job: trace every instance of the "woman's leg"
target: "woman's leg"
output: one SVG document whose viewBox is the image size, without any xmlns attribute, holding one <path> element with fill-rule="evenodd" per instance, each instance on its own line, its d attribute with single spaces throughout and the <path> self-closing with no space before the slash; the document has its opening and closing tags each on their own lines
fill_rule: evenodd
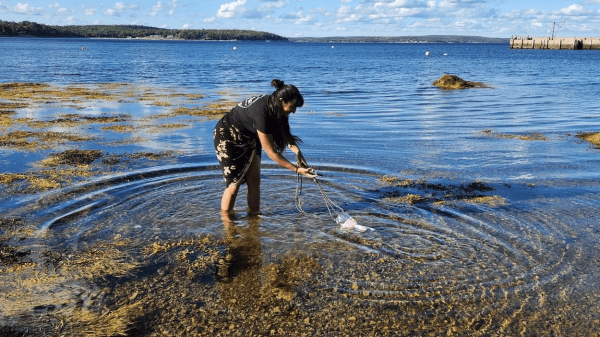
<svg viewBox="0 0 600 337">
<path fill-rule="evenodd" d="M 229 213 L 233 212 L 234 207 L 237 194 L 239 190 L 239 185 L 237 184 L 233 184 L 228 187 L 227 187 L 223 193 L 222 199 L 221 202 L 221 211 Z"/>
<path fill-rule="evenodd" d="M 259 155 L 255 154 L 250 167 L 247 173 L 246 177 L 246 181 L 248 190 L 247 201 L 250 213 L 253 214 L 258 214 L 260 211 L 260 176 L 261 158 Z"/>
</svg>

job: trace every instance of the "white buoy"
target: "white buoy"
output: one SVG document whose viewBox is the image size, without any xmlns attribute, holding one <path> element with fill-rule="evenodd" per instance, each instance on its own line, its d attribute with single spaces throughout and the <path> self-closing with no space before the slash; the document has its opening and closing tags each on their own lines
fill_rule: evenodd
<svg viewBox="0 0 600 337">
<path fill-rule="evenodd" d="M 446 56 L 449 54 L 447 53 L 442 54 L 445 56 Z"/>
<path fill-rule="evenodd" d="M 333 49 L 336 47 L 332 46 L 330 47 Z"/>
<path fill-rule="evenodd" d="M 233 50 L 237 50 L 237 47 L 235 46 L 234 45 Z"/>
<path fill-rule="evenodd" d="M 425 55 L 428 56 L 430 55 L 430 52 L 428 51 L 426 51 Z"/>
</svg>

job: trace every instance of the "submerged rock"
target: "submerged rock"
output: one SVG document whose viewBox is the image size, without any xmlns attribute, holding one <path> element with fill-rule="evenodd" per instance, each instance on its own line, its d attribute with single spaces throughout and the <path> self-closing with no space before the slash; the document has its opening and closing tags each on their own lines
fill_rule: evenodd
<svg viewBox="0 0 600 337">
<path fill-rule="evenodd" d="M 462 89 L 479 87 L 480 88 L 490 88 L 485 84 L 480 82 L 476 82 L 466 81 L 455 75 L 444 74 L 437 80 L 431 83 L 435 86 L 439 87 L 443 89 Z"/>
</svg>

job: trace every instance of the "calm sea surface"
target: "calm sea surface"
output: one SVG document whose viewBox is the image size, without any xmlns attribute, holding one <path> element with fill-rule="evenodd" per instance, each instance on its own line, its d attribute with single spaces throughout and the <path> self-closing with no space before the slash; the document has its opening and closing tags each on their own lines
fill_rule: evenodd
<svg viewBox="0 0 600 337">
<path fill-rule="evenodd" d="M 281 255 L 301 253 L 316 258 L 325 270 L 317 283 L 322 292 L 351 294 L 365 304 L 417 303 L 422 308 L 440 308 L 442 302 L 457 310 L 433 310 L 439 317 L 468 317 L 481 319 L 480 333 L 527 330 L 526 335 L 597 333 L 600 326 L 600 150 L 574 136 L 583 132 L 600 132 L 600 51 L 511 50 L 505 44 L 360 44 L 95 40 L 83 39 L 0 39 L 0 82 L 38 82 L 59 85 L 109 83 L 133 83 L 165 88 L 176 87 L 214 97 L 271 93 L 270 80 L 277 77 L 300 88 L 306 103 L 290 119 L 292 131 L 304 140 L 301 147 L 309 163 L 319 171 L 326 195 L 361 223 L 375 230 L 364 233 L 344 233 L 337 230 L 313 181 L 303 180 L 304 215 L 295 205 L 296 176 L 279 168 L 263 153 L 262 210 L 259 238 L 263 263 L 277 262 Z M 218 208 L 223 185 L 212 146 L 213 119 L 193 127 L 157 137 L 130 150 L 178 150 L 176 161 L 96 178 L 63 190 L 34 195 L 13 196 L 0 202 L 1 214 L 26 217 L 40 232 L 24 244 L 83 247 L 118 235 L 140 245 L 154 238 L 171 239 L 191 235 L 225 235 Z M 491 86 L 465 90 L 440 90 L 431 83 L 445 73 Z M 0 148 L 0 172 L 18 172 L 17 164 L 39 155 Z M 148 113 L 134 103 L 123 103 L 102 110 L 137 115 Z M 245 189 L 236 203 L 241 216 L 236 225 L 245 228 Z M 493 197 L 478 203 L 473 197 Z M 534 140 L 518 138 L 537 134 Z M 390 185 L 383 177 L 396 179 Z"/>
</svg>

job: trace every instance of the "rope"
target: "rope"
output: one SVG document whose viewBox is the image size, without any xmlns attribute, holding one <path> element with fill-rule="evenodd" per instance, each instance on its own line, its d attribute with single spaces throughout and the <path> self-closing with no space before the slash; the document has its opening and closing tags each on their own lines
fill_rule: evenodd
<svg viewBox="0 0 600 337">
<path fill-rule="evenodd" d="M 314 180 L 323 198 L 329 214 L 332 219 L 339 225 L 342 225 L 346 230 L 349 227 L 360 232 L 364 232 L 368 230 L 373 231 L 375 230 L 373 228 L 360 225 L 357 224 L 355 220 L 351 217 L 343 224 L 339 223 L 345 218 L 340 213 L 345 213 L 345 211 L 338 205 L 333 202 L 326 194 L 320 183 L 315 176 Z M 300 213 L 308 214 L 302 207 L 303 203 L 302 196 L 302 186 L 303 182 L 301 174 L 297 174 L 297 181 L 295 199 L 296 206 Z M 317 217 L 316 214 L 312 216 Z"/>
<path fill-rule="evenodd" d="M 329 214 L 331 218 L 335 221 L 339 214 L 345 212 L 342 208 L 336 204 L 328 197 L 320 183 L 315 176 L 313 179 L 317 186 L 322 196 L 326 206 Z M 303 180 L 301 174 L 297 174 L 297 182 L 295 200 L 297 209 L 302 213 L 306 213 L 302 207 L 303 203 L 302 196 L 302 190 Z"/>
</svg>

